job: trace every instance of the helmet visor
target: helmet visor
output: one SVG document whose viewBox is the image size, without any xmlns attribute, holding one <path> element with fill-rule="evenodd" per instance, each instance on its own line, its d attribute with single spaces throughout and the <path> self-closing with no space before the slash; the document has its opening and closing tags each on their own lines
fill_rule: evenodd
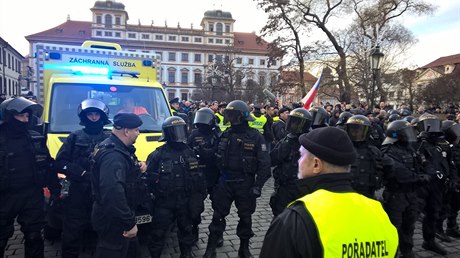
<svg viewBox="0 0 460 258">
<path fill-rule="evenodd" d="M 225 109 L 224 112 L 224 124 L 228 123 L 228 122 L 233 125 L 235 125 L 241 123 L 243 117 L 242 116 L 241 112 L 237 110 L 233 110 Z"/>
<path fill-rule="evenodd" d="M 417 140 L 415 129 L 411 126 L 404 128 L 400 130 L 399 137 L 402 142 L 416 142 Z"/>
<path fill-rule="evenodd" d="M 366 141 L 368 136 L 369 128 L 368 126 L 365 126 L 357 124 L 345 124 L 345 129 L 352 142 L 359 142 Z"/>
<path fill-rule="evenodd" d="M 202 112 L 196 112 L 196 114 L 194 120 L 194 124 L 201 124 L 212 125 L 215 119 L 215 115 L 211 114 L 212 113 Z"/>
<path fill-rule="evenodd" d="M 312 112 L 312 125 L 321 126 L 327 125 L 328 123 L 328 117 L 322 113 L 318 112 Z"/>
<path fill-rule="evenodd" d="M 457 140 L 460 136 L 460 124 L 456 124 L 458 123 L 454 124 L 446 130 L 445 135 L 446 133 L 446 139 L 450 141 L 454 141 Z"/>
<path fill-rule="evenodd" d="M 172 126 L 164 128 L 163 132 L 166 140 L 169 142 L 186 142 L 187 140 L 187 133 L 186 126 L 187 125 L 184 124 L 180 125 Z"/>
<path fill-rule="evenodd" d="M 311 121 L 308 119 L 306 119 L 294 116 L 288 116 L 287 122 L 286 125 L 286 130 L 290 133 L 296 134 L 307 133 L 311 126 Z"/>
<path fill-rule="evenodd" d="M 422 120 L 417 123 L 418 130 L 421 132 L 423 131 L 431 133 L 441 133 L 442 122 L 440 120 L 436 119 L 424 119 L 426 120 Z"/>
</svg>

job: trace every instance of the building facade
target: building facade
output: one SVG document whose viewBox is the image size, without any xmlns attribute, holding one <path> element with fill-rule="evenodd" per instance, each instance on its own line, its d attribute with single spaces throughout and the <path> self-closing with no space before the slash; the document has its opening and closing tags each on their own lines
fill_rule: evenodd
<svg viewBox="0 0 460 258">
<path fill-rule="evenodd" d="M 4 94 L 8 97 L 16 95 L 21 95 L 21 88 L 22 68 L 24 57 L 7 42 L 0 37 L 0 93 Z"/>
<path fill-rule="evenodd" d="M 169 99 L 177 97 L 183 100 L 192 100 L 195 91 L 199 91 L 205 82 L 212 64 L 224 60 L 235 60 L 234 65 L 236 69 L 243 67 L 251 71 L 250 76 L 245 76 L 256 81 L 263 87 L 269 87 L 270 79 L 277 77 L 279 65 L 275 64 L 268 65 L 267 44 L 264 40 L 257 40 L 257 35 L 253 33 L 235 32 L 233 19 L 231 13 L 220 10 L 205 11 L 199 28 L 193 28 L 193 23 L 189 28 L 185 28 L 180 25 L 170 26 L 165 22 L 164 26 L 157 26 L 153 22 L 149 25 L 133 24 L 128 24 L 129 17 L 124 4 L 109 0 L 104 1 L 96 1 L 91 9 L 92 15 L 92 21 L 73 21 L 68 18 L 66 22 L 48 30 L 25 37 L 30 42 L 30 50 L 32 54 L 34 44 L 38 42 L 61 44 L 81 45 L 85 40 L 94 40 L 119 43 L 124 50 L 136 52 L 155 53 L 159 56 L 161 63 L 160 79 Z"/>
</svg>

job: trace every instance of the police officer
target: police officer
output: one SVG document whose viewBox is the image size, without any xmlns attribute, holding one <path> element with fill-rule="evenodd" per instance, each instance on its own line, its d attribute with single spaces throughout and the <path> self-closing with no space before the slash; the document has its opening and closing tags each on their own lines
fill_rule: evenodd
<svg viewBox="0 0 460 258">
<path fill-rule="evenodd" d="M 418 194 L 425 204 L 423 210 L 425 215 L 422 222 L 423 236 L 424 241 L 422 245 L 424 249 L 430 250 L 442 255 L 448 252 L 435 241 L 436 231 L 436 225 L 439 219 L 446 187 L 446 180 L 449 175 L 449 164 L 445 157 L 446 156 L 438 142 L 439 138 L 442 134 L 441 126 L 441 122 L 437 116 L 425 113 L 419 117 L 417 124 L 417 128 L 419 132 L 418 141 L 416 148 L 417 154 L 422 166 L 424 173 L 431 176 L 430 182 L 423 187 L 418 188 Z"/>
<path fill-rule="evenodd" d="M 194 120 L 194 126 L 196 127 L 188 138 L 188 144 L 195 152 L 198 157 L 200 169 L 201 169 L 206 178 L 207 192 L 211 194 L 215 185 L 216 185 L 219 177 L 219 171 L 216 162 L 215 156 L 214 156 L 217 149 L 217 140 L 221 134 L 219 129 L 215 122 L 215 116 L 213 111 L 209 108 L 201 108 L 196 113 Z M 198 226 L 201 222 L 201 214 L 204 210 L 204 203 L 202 202 L 198 203 L 198 199 L 192 210 L 197 214 L 192 214 L 193 226 L 192 230 L 194 238 L 194 242 L 198 241 L 199 230 Z M 202 198 L 203 200 L 207 197 L 203 194 Z"/>
<path fill-rule="evenodd" d="M 287 134 L 286 129 L 286 123 L 290 112 L 289 108 L 284 107 L 279 110 L 279 119 L 273 123 L 272 130 L 273 130 L 274 142 L 278 142 L 286 137 Z"/>
<path fill-rule="evenodd" d="M 177 98 L 174 98 L 169 101 L 171 110 L 171 113 L 174 115 L 178 115 L 176 114 L 180 112 L 180 109 L 179 98 L 175 97 Z"/>
<path fill-rule="evenodd" d="M 349 118 L 353 116 L 353 114 L 347 111 L 342 111 L 344 112 L 340 113 L 338 120 L 336 124 L 336 127 L 340 129 L 344 129 L 345 124 Z"/>
<path fill-rule="evenodd" d="M 352 183 L 353 188 L 359 193 L 371 198 L 375 198 L 375 191 L 381 187 L 383 172 L 390 170 L 393 162 L 388 157 L 384 157 L 379 150 L 373 145 L 369 143 L 369 137 L 371 128 L 371 124 L 367 117 L 360 115 L 354 115 L 348 119 L 345 125 L 345 130 L 349 136 L 357 153 L 357 158 L 351 167 Z"/>
<path fill-rule="evenodd" d="M 261 105 L 257 104 L 253 106 L 253 112 L 250 114 L 255 118 L 251 121 L 249 121 L 249 126 L 258 130 L 264 137 L 268 149 L 270 152 L 271 147 L 271 143 L 274 139 L 272 130 L 273 120 L 270 116 L 262 113 L 261 110 Z"/>
<path fill-rule="evenodd" d="M 224 124 L 224 118 L 223 113 L 227 105 L 227 103 L 223 102 L 224 103 L 220 103 L 218 106 L 217 112 L 215 112 L 216 119 L 216 123 L 217 123 L 221 131 L 222 132 L 226 130 L 230 125 L 228 122 Z"/>
<path fill-rule="evenodd" d="M 271 165 L 275 167 L 273 171 L 273 176 L 275 180 L 275 192 L 271 195 L 270 204 L 274 216 L 279 215 L 289 203 L 300 197 L 300 193 L 296 187 L 295 182 L 297 178 L 298 168 L 298 160 L 300 156 L 299 150 L 300 146 L 298 139 L 300 135 L 309 131 L 311 126 L 312 118 L 308 110 L 301 108 L 297 108 L 290 112 L 287 120 L 286 129 L 288 135 L 277 144 L 270 153 L 271 159 Z"/>
<path fill-rule="evenodd" d="M 442 129 L 445 135 L 445 139 L 450 143 L 452 158 L 455 168 L 452 174 L 454 174 L 453 178 L 452 187 L 448 193 L 450 196 L 447 209 L 447 225 L 446 234 L 451 237 L 460 238 L 460 231 L 456 220 L 457 220 L 458 211 L 460 210 L 460 195 L 459 191 L 460 183 L 459 184 L 460 177 L 459 173 L 460 165 L 460 124 L 453 122 L 455 121 L 446 120 L 442 122 Z"/>
<path fill-rule="evenodd" d="M 192 218 L 200 214 L 204 209 L 203 201 L 203 196 L 206 196 L 206 183 L 204 177 L 199 168 L 198 160 L 192 149 L 187 146 L 186 125 L 185 121 L 179 117 L 173 116 L 166 119 L 162 124 L 163 135 L 160 141 L 166 141 L 166 144 L 159 147 L 149 155 L 147 162 L 147 173 L 151 179 L 153 192 L 155 197 L 152 229 L 148 245 L 149 250 L 152 258 L 160 257 L 165 243 L 165 236 L 172 223 L 177 220 L 179 245 L 181 253 L 181 257 L 191 257 L 191 249 L 194 241 L 192 233 Z M 193 210 L 198 208 L 198 212 Z"/>
<path fill-rule="evenodd" d="M 422 185 L 427 183 L 430 179 L 429 175 L 420 173 L 418 160 L 412 147 L 412 143 L 417 141 L 415 130 L 408 121 L 398 120 L 390 123 L 387 128 L 386 137 L 383 143 L 382 152 L 394 161 L 394 168 L 391 173 L 384 174 L 384 183 L 385 189 L 383 193 L 383 206 L 394 226 L 397 228 L 399 236 L 399 247 L 402 257 L 415 257 L 412 250 L 413 246 L 413 237 L 415 226 L 419 213 L 419 203 L 417 195 L 417 188 Z"/>
<path fill-rule="evenodd" d="M 142 124 L 141 118 L 133 113 L 120 113 L 114 116 L 112 133 L 109 137 L 97 145 L 92 155 L 94 162 L 91 179 L 93 192 L 95 200 L 93 206 L 91 219 L 93 228 L 97 233 L 98 239 L 95 256 L 103 258 L 108 257 L 126 257 L 130 243 L 135 244 L 136 237 L 138 229 L 136 224 L 135 209 L 139 197 L 134 193 L 138 192 L 135 186 L 141 176 L 141 170 L 145 170 L 144 164 L 142 167 L 135 154 L 135 148 L 133 145 L 139 134 L 139 128 Z"/>
<path fill-rule="evenodd" d="M 106 139 L 109 135 L 103 131 L 104 125 L 109 124 L 108 115 L 109 111 L 106 105 L 102 101 L 95 99 L 85 99 L 80 104 L 78 108 L 78 115 L 80 119 L 80 123 L 84 128 L 71 133 L 66 139 L 56 155 L 56 166 L 66 177 L 70 184 L 69 193 L 65 200 L 63 216 L 62 257 L 78 257 L 84 231 L 91 228 L 91 217 L 92 203 L 90 173 L 90 155 L 96 145 Z"/>
<path fill-rule="evenodd" d="M 316 106 L 309 108 L 309 111 L 312 117 L 312 129 L 314 129 L 328 126 L 329 118 L 330 118 L 329 115 L 326 110 L 322 107 Z"/>
<path fill-rule="evenodd" d="M 214 211 L 212 221 L 209 227 L 209 236 L 207 248 L 204 257 L 215 257 L 215 252 L 218 239 L 225 229 L 225 217 L 229 214 L 232 202 L 235 201 L 235 205 L 238 210 L 239 222 L 237 228 L 237 234 L 240 239 L 240 246 L 238 252 L 239 257 L 252 257 L 249 248 L 249 240 L 254 234 L 252 230 L 252 213 L 254 213 L 256 206 L 256 198 L 260 197 L 263 185 L 270 176 L 270 157 L 263 136 L 255 129 L 249 127 L 248 122 L 254 119 L 249 112 L 249 108 L 246 103 L 240 100 L 234 100 L 228 104 L 224 112 L 224 122 L 230 122 L 231 127 L 225 131 L 219 139 L 217 154 L 218 161 L 221 176 L 218 183 L 215 187 L 212 197 L 212 206 Z"/>
<path fill-rule="evenodd" d="M 44 138 L 36 132 L 28 130 L 28 119 L 33 115 L 40 117 L 43 111 L 42 106 L 22 97 L 15 97 L 3 101 L 0 106 L 0 110 L 3 120 L 0 125 L 0 244 L 0 257 L 4 257 L 4 251 L 9 238 L 13 236 L 15 218 L 19 224 L 24 235 L 25 257 L 30 258 L 44 257 L 44 245 L 41 231 L 45 225 L 44 198 L 43 187 L 48 186 L 51 192 L 51 202 L 59 197 L 60 187 L 56 172 L 52 167 L 53 161 L 49 154 Z"/>
<path fill-rule="evenodd" d="M 349 167 L 353 162 L 356 156 L 352 143 L 344 131 L 334 127 L 317 128 L 300 136 L 299 141 L 301 145 L 300 151 L 299 168 L 297 185 L 304 196 L 296 201 L 275 218 L 266 234 L 260 255 L 261 258 L 296 257 L 314 258 L 321 257 L 345 257 L 376 256 L 395 257 L 398 243 L 398 237 L 397 232 L 379 202 L 356 193 L 350 185 L 349 176 Z"/>
</svg>

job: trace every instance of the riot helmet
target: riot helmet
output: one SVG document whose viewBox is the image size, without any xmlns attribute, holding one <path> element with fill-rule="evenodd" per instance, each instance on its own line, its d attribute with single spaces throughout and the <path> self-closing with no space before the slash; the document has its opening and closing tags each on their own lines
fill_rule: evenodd
<svg viewBox="0 0 460 258">
<path fill-rule="evenodd" d="M 356 142 L 362 142 L 367 140 L 369 136 L 371 124 L 368 118 L 362 115 L 355 115 L 351 117 L 350 117 L 345 124 L 344 129 L 347 133 L 351 140 L 351 141 Z"/>
<path fill-rule="evenodd" d="M 391 144 L 400 141 L 398 142 L 406 143 L 415 142 L 417 141 L 416 132 L 414 128 L 409 122 L 402 120 L 397 120 L 388 124 L 388 126 L 386 132 L 386 137 L 382 144 L 383 145 Z"/>
<path fill-rule="evenodd" d="M 442 131 L 443 131 L 445 135 L 445 139 L 451 143 L 456 143 L 460 136 L 460 124 L 453 122 L 455 121 L 448 120 L 444 120 L 446 121 L 442 121 Z"/>
<path fill-rule="evenodd" d="M 311 126 L 313 129 L 323 127 L 327 127 L 329 122 L 329 115 L 326 110 L 322 107 L 316 106 L 309 108 L 309 111 L 312 117 L 312 126 Z"/>
<path fill-rule="evenodd" d="M 400 116 L 404 117 L 409 116 L 413 113 L 408 109 L 406 108 L 401 108 L 399 111 Z"/>
<path fill-rule="evenodd" d="M 435 134 L 438 135 L 442 134 L 442 125 L 441 121 L 437 116 L 430 114 L 425 113 L 427 114 L 424 114 L 419 117 L 419 121 L 417 124 L 417 130 L 420 132 L 427 132 L 431 134 Z"/>
<path fill-rule="evenodd" d="M 347 121 L 349 118 L 353 116 L 353 114 L 347 111 L 343 111 L 345 112 L 340 113 L 338 120 L 336 124 L 337 125 L 344 125 Z"/>
<path fill-rule="evenodd" d="M 388 115 L 396 115 L 394 114 L 399 115 L 400 115 L 399 111 L 394 109 L 392 109 L 388 111 Z"/>
<path fill-rule="evenodd" d="M 10 121 L 16 115 L 28 112 L 30 115 L 34 115 L 40 118 L 43 112 L 43 108 L 41 105 L 27 99 L 23 97 L 14 97 L 3 101 L 0 105 L 0 110 L 1 116 L 3 121 Z"/>
<path fill-rule="evenodd" d="M 388 119 L 389 122 L 394 122 L 392 121 L 400 120 L 401 118 L 399 114 L 391 114 Z"/>
<path fill-rule="evenodd" d="M 159 140 L 160 141 L 173 142 L 180 143 L 186 143 L 187 139 L 187 125 L 183 119 L 177 116 L 171 116 L 164 120 L 163 124 L 162 125 L 162 135 Z"/>
<path fill-rule="evenodd" d="M 240 100 L 235 100 L 228 103 L 228 104 L 224 111 L 224 123 L 225 125 L 228 121 L 233 127 L 233 125 L 237 125 L 241 124 L 245 121 L 254 121 L 254 119 L 251 115 L 249 106 L 244 102 Z"/>
<path fill-rule="evenodd" d="M 193 124 L 195 125 L 199 124 L 203 124 L 211 126 L 215 125 L 215 115 L 213 111 L 209 108 L 205 107 L 204 108 L 200 108 L 196 113 L 195 115 Z"/>
<path fill-rule="evenodd" d="M 410 123 L 412 122 L 412 121 L 415 117 L 411 115 L 407 116 L 405 116 L 402 120 L 406 121 Z"/>
<path fill-rule="evenodd" d="M 303 108 L 297 108 L 293 110 L 292 110 L 288 116 L 288 118 L 286 124 L 286 131 L 293 134 L 298 135 L 305 133 L 309 131 L 312 123 L 312 117 L 308 110 L 307 110 Z"/>
<path fill-rule="evenodd" d="M 102 126 L 111 123 L 109 119 L 108 120 L 109 110 L 106 104 L 100 100 L 96 99 L 93 99 L 89 98 L 91 99 L 86 99 L 81 102 L 78 108 L 78 112 L 77 112 L 80 119 L 80 125 L 86 126 L 87 125 L 91 123 L 87 117 L 87 113 L 90 112 L 98 112 L 100 115 L 100 119 L 96 123 L 100 124 L 102 122 Z"/>
</svg>

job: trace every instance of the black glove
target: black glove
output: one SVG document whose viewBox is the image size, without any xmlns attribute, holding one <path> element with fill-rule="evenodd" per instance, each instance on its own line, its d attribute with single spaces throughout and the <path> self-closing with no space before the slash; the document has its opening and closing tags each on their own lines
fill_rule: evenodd
<svg viewBox="0 0 460 258">
<path fill-rule="evenodd" d="M 259 198 L 261 195 L 261 188 L 259 187 L 252 187 L 251 190 L 252 195 L 257 198 Z"/>
<path fill-rule="evenodd" d="M 431 176 L 426 174 L 422 174 L 418 175 L 418 182 L 426 183 L 427 182 L 431 181 Z"/>
</svg>

